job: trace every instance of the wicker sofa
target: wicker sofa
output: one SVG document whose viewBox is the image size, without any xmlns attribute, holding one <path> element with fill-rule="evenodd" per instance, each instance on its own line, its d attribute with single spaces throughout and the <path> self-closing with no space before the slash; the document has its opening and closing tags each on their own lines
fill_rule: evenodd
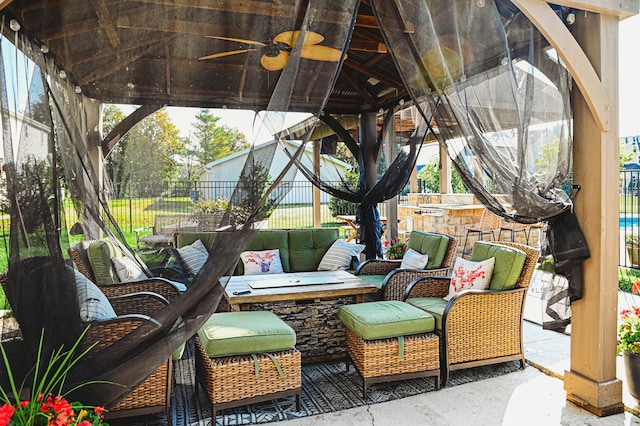
<svg viewBox="0 0 640 426">
<path fill-rule="evenodd" d="M 309 229 L 293 229 L 289 230 L 279 229 L 259 230 L 247 247 L 247 251 L 279 249 L 283 272 L 308 272 L 317 270 L 322 259 L 328 250 L 338 238 L 338 229 L 332 228 L 311 228 Z M 179 249 L 200 240 L 207 247 L 211 247 L 217 232 L 181 232 L 174 234 L 174 247 Z M 243 263 L 239 260 L 233 275 L 244 275 Z"/>
</svg>

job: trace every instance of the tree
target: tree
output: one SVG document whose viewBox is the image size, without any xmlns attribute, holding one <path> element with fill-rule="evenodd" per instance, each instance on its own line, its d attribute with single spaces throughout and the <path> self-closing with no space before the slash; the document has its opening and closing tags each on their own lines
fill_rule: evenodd
<svg viewBox="0 0 640 426">
<path fill-rule="evenodd" d="M 429 192 L 438 193 L 440 190 L 439 182 L 440 178 L 440 174 L 439 161 L 437 157 L 433 157 L 424 165 L 417 175 L 418 179 L 422 180 L 425 187 Z M 451 174 L 452 189 L 454 193 L 466 193 L 468 192 L 459 174 L 455 168 L 453 168 Z"/>
<path fill-rule="evenodd" d="M 176 178 L 178 171 L 178 164 L 175 158 L 177 153 L 183 150 L 185 141 L 178 137 L 178 129 L 170 120 L 164 108 L 147 117 L 131 129 L 120 141 L 106 159 L 107 172 L 113 183 L 116 197 L 121 197 L 131 189 L 135 196 L 156 196 L 161 194 L 164 187 L 164 182 Z M 105 132 L 109 131 L 125 116 L 117 107 L 110 105 L 105 108 L 103 119 Z"/>
<path fill-rule="evenodd" d="M 218 124 L 220 117 L 216 117 L 209 111 L 205 109 L 201 109 L 196 116 L 196 122 L 192 123 L 195 130 L 193 137 L 200 148 L 199 156 L 200 164 L 205 165 L 211 162 L 247 148 L 250 146 L 244 134 L 237 129 Z"/>
</svg>

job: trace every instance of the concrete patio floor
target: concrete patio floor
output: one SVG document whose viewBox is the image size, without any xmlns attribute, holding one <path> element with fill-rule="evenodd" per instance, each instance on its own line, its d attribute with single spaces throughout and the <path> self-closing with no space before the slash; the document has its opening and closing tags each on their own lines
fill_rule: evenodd
<svg viewBox="0 0 640 426">
<path fill-rule="evenodd" d="M 567 401 L 561 377 L 570 365 L 570 335 L 542 329 L 540 324 L 541 312 L 540 292 L 534 283 L 527 298 L 524 329 L 525 353 L 528 364 L 526 369 L 501 376 L 401 399 L 318 416 L 273 423 L 274 426 L 333 425 L 392 425 L 396 426 L 428 424 L 433 425 L 480 425 L 484 426 L 499 425 L 561 425 L 572 426 L 595 425 L 640 425 L 640 408 L 629 394 L 623 382 L 624 413 L 600 418 Z M 639 298 L 622 292 L 619 297 L 620 309 L 640 302 Z M 618 378 L 624 379 L 624 370 L 621 357 L 617 357 Z"/>
</svg>

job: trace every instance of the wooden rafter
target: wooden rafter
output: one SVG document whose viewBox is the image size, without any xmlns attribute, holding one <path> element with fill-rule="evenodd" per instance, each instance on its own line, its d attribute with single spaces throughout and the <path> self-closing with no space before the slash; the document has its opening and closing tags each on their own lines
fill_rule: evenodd
<svg viewBox="0 0 640 426">
<path fill-rule="evenodd" d="M 121 42 L 115 27 L 113 24 L 108 7 L 103 0 L 90 0 L 97 16 L 99 22 L 102 28 L 105 32 L 110 43 L 112 47 L 117 48 L 121 45 Z"/>
<path fill-rule="evenodd" d="M 77 76 L 79 84 L 85 84 L 92 81 L 99 80 L 112 74 L 123 68 L 129 64 L 134 62 L 149 53 L 161 48 L 171 39 L 178 37 L 175 35 L 169 38 L 165 41 L 156 43 L 149 46 L 145 49 L 139 51 L 137 55 L 127 55 L 121 56 L 111 64 L 111 66 L 96 70 L 84 76 Z"/>
<path fill-rule="evenodd" d="M 364 98 L 371 103 L 375 102 L 374 96 L 353 78 L 349 75 L 343 67 L 340 73 L 341 78 L 343 78 L 349 82 L 350 86 L 360 94 Z"/>
</svg>

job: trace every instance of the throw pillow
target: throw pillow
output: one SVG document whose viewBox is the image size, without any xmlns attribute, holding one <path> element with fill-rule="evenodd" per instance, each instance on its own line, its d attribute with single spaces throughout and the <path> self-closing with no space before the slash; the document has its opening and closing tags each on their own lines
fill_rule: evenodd
<svg viewBox="0 0 640 426">
<path fill-rule="evenodd" d="M 422 254 L 417 251 L 413 249 L 409 248 L 404 255 L 401 262 L 400 269 L 424 269 L 427 264 L 429 259 L 428 254 Z"/>
<path fill-rule="evenodd" d="M 142 270 L 138 264 L 133 260 L 127 257 L 118 258 L 116 257 L 111 259 L 117 275 L 121 282 L 126 282 L 143 280 L 149 277 L 145 274 Z"/>
<path fill-rule="evenodd" d="M 364 250 L 365 246 L 360 244 L 354 244 L 348 243 L 344 240 L 338 238 L 329 248 L 323 257 L 317 269 L 319 271 L 324 271 L 347 270 L 351 264 L 353 256 L 357 256 Z"/>
<path fill-rule="evenodd" d="M 206 262 L 208 257 L 208 253 L 204 245 L 200 239 L 191 244 L 177 249 L 180 258 L 187 272 L 192 275 L 196 275 Z"/>
<path fill-rule="evenodd" d="M 240 257 L 243 263 L 244 269 L 244 275 L 276 274 L 283 273 L 283 269 L 280 257 L 279 249 L 272 249 L 274 250 L 252 251 L 246 251 L 241 253 Z"/>
<path fill-rule="evenodd" d="M 491 279 L 495 263 L 495 256 L 483 261 L 475 262 L 461 258 L 457 258 L 453 268 L 449 289 L 449 294 L 443 299 L 450 300 L 456 294 L 464 290 L 474 289 L 483 290 L 488 289 Z"/>
<path fill-rule="evenodd" d="M 74 269 L 73 271 L 76 285 L 81 320 L 85 322 L 115 318 L 117 315 L 108 299 L 104 294 L 97 286 L 78 271 Z"/>
</svg>

